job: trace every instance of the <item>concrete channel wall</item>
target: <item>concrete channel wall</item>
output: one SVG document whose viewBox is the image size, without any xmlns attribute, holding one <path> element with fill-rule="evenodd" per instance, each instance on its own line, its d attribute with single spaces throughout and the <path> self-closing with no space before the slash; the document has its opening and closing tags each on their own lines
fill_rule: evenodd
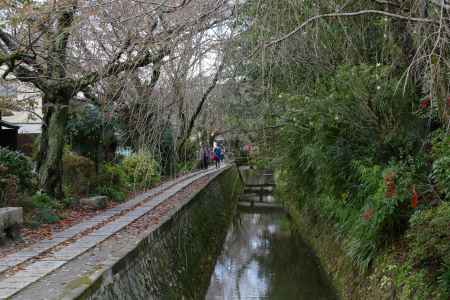
<svg viewBox="0 0 450 300">
<path fill-rule="evenodd" d="M 99 277 L 86 289 L 78 295 L 76 299 L 202 299 L 207 290 L 210 276 L 226 235 L 227 229 L 235 210 L 238 197 L 242 190 L 242 183 L 239 178 L 236 168 L 229 168 L 211 180 L 204 189 L 184 201 L 182 207 L 159 227 L 142 240 L 130 251 Z"/>
</svg>

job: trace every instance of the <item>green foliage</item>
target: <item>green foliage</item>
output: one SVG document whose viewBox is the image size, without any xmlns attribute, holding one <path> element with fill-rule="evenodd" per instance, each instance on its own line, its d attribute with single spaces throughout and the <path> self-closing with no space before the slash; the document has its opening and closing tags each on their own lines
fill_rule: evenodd
<svg viewBox="0 0 450 300">
<path fill-rule="evenodd" d="M 176 170 L 177 168 L 177 173 L 183 173 L 192 171 L 196 167 L 197 161 L 186 161 L 182 162 L 178 162 L 177 165 Z"/>
<path fill-rule="evenodd" d="M 378 165 L 374 165 L 369 167 L 355 161 L 356 173 L 360 175 L 358 187 L 353 198 L 357 207 L 361 207 L 357 216 L 353 209 L 353 216 L 345 220 L 341 218 L 338 223 L 343 233 L 348 233 L 348 240 L 346 244 L 347 252 L 357 263 L 360 267 L 367 268 L 377 255 L 380 248 L 383 248 L 406 230 L 409 217 L 412 212 L 408 199 L 411 199 L 411 188 L 417 180 L 417 174 L 420 174 L 420 168 L 421 164 L 391 163 L 383 169 Z M 348 207 L 343 209 L 348 211 Z"/>
<path fill-rule="evenodd" d="M 39 192 L 32 196 L 31 200 L 31 204 L 34 209 L 35 213 L 33 215 L 33 222 L 40 224 L 44 223 L 47 224 L 58 222 L 60 219 L 56 212 L 56 210 L 61 208 L 60 203 L 46 194 Z"/>
<path fill-rule="evenodd" d="M 31 201 L 33 207 L 37 209 L 45 208 L 50 209 L 56 209 L 60 208 L 60 207 L 59 203 L 46 194 L 41 192 L 38 192 L 32 196 Z"/>
<path fill-rule="evenodd" d="M 442 194 L 444 199 L 450 200 L 450 135 L 443 130 L 439 130 L 433 135 L 432 142 L 432 153 L 433 163 L 432 167 L 431 178 L 436 184 L 437 190 Z"/>
<path fill-rule="evenodd" d="M 3 207 L 8 206 L 16 199 L 18 190 L 17 183 L 17 177 L 9 173 L 9 169 L 0 164 L 0 207 Z"/>
<path fill-rule="evenodd" d="M 162 175 L 171 175 L 174 171 L 174 167 L 176 152 L 175 150 L 174 135 L 172 127 L 167 123 L 163 130 L 159 150 L 159 163 L 160 161 Z"/>
<path fill-rule="evenodd" d="M 417 266 L 426 266 L 435 263 L 446 265 L 450 264 L 450 243 L 448 242 L 450 238 L 450 233 L 448 229 L 450 222 L 450 203 L 444 201 L 440 206 L 418 211 L 410 219 L 411 227 L 407 235 L 410 242 L 411 249 L 413 252 L 411 254 L 411 259 L 415 262 Z"/>
<path fill-rule="evenodd" d="M 104 163 L 106 164 L 101 165 L 100 169 L 96 178 L 96 186 L 113 187 L 119 191 L 124 191 L 128 190 L 128 178 L 125 170 L 123 164 Z"/>
<path fill-rule="evenodd" d="M 88 195 L 94 187 L 96 174 L 95 166 L 94 162 L 87 158 L 70 151 L 66 150 L 63 157 L 63 168 L 65 191 L 69 191 L 71 195 L 80 197 Z"/>
<path fill-rule="evenodd" d="M 439 286 L 442 291 L 443 291 L 443 295 L 450 295 L 450 267 L 449 265 L 445 265 L 441 270 L 442 270 L 441 273 L 438 278 Z"/>
<path fill-rule="evenodd" d="M 93 194 L 99 194 L 107 196 L 111 199 L 116 202 L 123 202 L 126 198 L 126 194 L 129 189 L 129 178 L 127 174 L 123 164 L 118 164 L 106 163 L 101 166 L 97 176 L 95 179 L 95 183 L 96 187 Z"/>
<path fill-rule="evenodd" d="M 75 151 L 89 158 L 95 162 L 99 162 L 105 159 L 105 151 L 111 144 L 116 142 L 114 134 L 114 123 L 106 120 L 99 108 L 93 105 L 84 105 L 79 108 L 72 111 L 67 126 L 67 131 L 68 133 L 67 140 Z"/>
<path fill-rule="evenodd" d="M 183 149 L 180 149 L 180 151 L 178 154 L 178 161 L 181 162 L 189 162 L 197 160 L 197 155 L 199 148 L 198 143 L 193 141 L 189 139 L 185 142 Z"/>
<path fill-rule="evenodd" d="M 159 171 L 159 167 L 157 163 L 154 159 L 151 153 L 143 151 L 133 154 L 125 158 L 121 163 L 121 165 L 127 177 L 129 184 L 135 188 L 133 189 L 145 189 L 151 187 L 152 184 L 159 182 L 160 178 Z"/>
<path fill-rule="evenodd" d="M 281 137 L 277 151 L 277 158 L 285 171 L 284 178 L 290 187 L 295 186 L 299 197 L 299 206 L 312 208 L 322 217 L 334 222 L 340 236 L 344 239 L 346 251 L 361 268 L 367 269 L 381 248 L 405 231 L 412 209 L 409 204 L 414 185 L 419 192 L 425 189 L 427 163 L 425 158 L 418 154 L 422 140 L 427 133 L 422 129 L 423 121 L 411 111 L 414 95 L 398 94 L 390 67 L 359 65 L 339 67 L 333 77 L 317 81 L 313 94 L 300 96 L 283 94 L 277 97 L 277 101 L 284 105 L 286 113 L 281 117 L 289 122 L 281 131 Z"/>
<path fill-rule="evenodd" d="M 15 176 L 17 179 L 18 189 L 22 191 L 26 190 L 30 190 L 32 188 L 32 184 L 31 180 L 32 176 L 32 170 L 31 163 L 27 157 L 23 154 L 19 152 L 8 150 L 10 149 L 0 147 L 0 165 L 7 170 L 1 173 L 6 175 L 11 176 Z"/>
<path fill-rule="evenodd" d="M 432 177 L 436 184 L 439 191 L 444 194 L 444 197 L 448 200 L 450 200 L 450 155 L 440 158 L 433 162 L 432 171 Z"/>
<path fill-rule="evenodd" d="M 61 200 L 61 203 L 64 208 L 72 208 L 78 205 L 79 203 L 79 199 L 75 197 L 69 196 L 67 196 Z"/>
<path fill-rule="evenodd" d="M 407 236 L 409 244 L 409 260 L 411 264 L 415 269 L 425 271 L 431 276 L 431 283 L 439 286 L 443 291 L 442 295 L 446 295 L 450 294 L 450 273 L 449 269 L 450 263 L 450 234 L 449 230 L 450 218 L 450 203 L 444 202 L 436 207 L 418 211 L 410 219 L 411 227 L 407 232 Z"/>
<path fill-rule="evenodd" d="M 116 202 L 123 202 L 126 198 L 126 194 L 122 191 L 115 188 L 111 186 L 100 186 L 95 190 L 95 194 L 103 195 L 108 196 L 108 198 Z"/>
<path fill-rule="evenodd" d="M 36 213 L 33 217 L 33 221 L 35 225 L 42 224 L 52 224 L 57 222 L 61 220 L 59 216 L 56 214 L 54 210 L 47 208 L 39 208 L 41 209 L 37 209 Z"/>
</svg>

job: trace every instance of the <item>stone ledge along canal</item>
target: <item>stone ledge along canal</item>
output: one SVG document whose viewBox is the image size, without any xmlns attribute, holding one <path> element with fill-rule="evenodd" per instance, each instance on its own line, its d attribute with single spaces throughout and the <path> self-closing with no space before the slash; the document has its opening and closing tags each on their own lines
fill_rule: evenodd
<svg viewBox="0 0 450 300">
<path fill-rule="evenodd" d="M 290 230 L 290 225 L 288 216 L 274 205 L 265 205 L 267 203 L 277 203 L 272 195 L 261 190 L 257 194 L 246 188 L 239 201 L 245 205 L 238 205 L 233 220 L 229 226 L 226 238 L 210 279 L 210 284 L 206 296 L 206 300 L 262 299 L 285 300 L 305 300 L 338 299 L 326 275 L 320 267 L 318 260 L 310 248 L 304 243 L 302 239 Z M 261 179 L 262 174 L 244 169 L 244 181 L 253 188 L 263 181 L 268 179 Z M 245 204 L 254 200 L 254 205 L 249 207 Z M 259 205 L 262 199 L 264 205 Z"/>
</svg>

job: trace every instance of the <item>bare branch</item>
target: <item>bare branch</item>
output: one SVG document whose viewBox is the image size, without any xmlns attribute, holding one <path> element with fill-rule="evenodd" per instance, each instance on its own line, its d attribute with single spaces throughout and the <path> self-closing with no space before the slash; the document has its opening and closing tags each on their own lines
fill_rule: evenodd
<svg viewBox="0 0 450 300">
<path fill-rule="evenodd" d="M 256 48 L 250 56 L 251 57 L 255 55 L 261 48 L 268 48 L 276 45 L 280 43 L 294 35 L 300 31 L 305 27 L 311 23 L 320 19 L 328 18 L 345 17 L 351 17 L 365 15 L 381 15 L 393 18 L 414 22 L 417 22 L 433 24 L 440 24 L 437 20 L 426 18 L 422 18 L 410 17 L 392 13 L 378 10 L 362 10 L 357 12 L 337 13 L 333 13 L 317 15 L 312 17 L 308 19 L 297 27 L 292 31 L 275 40 L 272 41 Z"/>
<path fill-rule="evenodd" d="M 190 119 L 188 127 L 181 141 L 178 146 L 178 151 L 182 150 L 187 140 L 190 136 L 194 127 L 196 121 L 201 112 L 202 112 L 203 106 L 208 98 L 210 94 L 216 86 L 216 85 L 224 67 L 224 59 L 219 66 L 217 71 L 210 85 L 204 93 L 194 113 Z"/>
<path fill-rule="evenodd" d="M 122 62 L 115 63 L 109 64 L 104 68 L 104 70 L 92 72 L 84 76 L 76 82 L 75 86 L 79 91 L 90 85 L 93 84 L 102 78 L 107 78 L 112 76 L 117 75 L 125 71 L 129 71 L 152 64 L 160 63 L 171 51 L 169 47 L 163 47 L 156 54 L 152 54 L 149 50 L 145 55 L 139 56 L 135 59 Z"/>
</svg>

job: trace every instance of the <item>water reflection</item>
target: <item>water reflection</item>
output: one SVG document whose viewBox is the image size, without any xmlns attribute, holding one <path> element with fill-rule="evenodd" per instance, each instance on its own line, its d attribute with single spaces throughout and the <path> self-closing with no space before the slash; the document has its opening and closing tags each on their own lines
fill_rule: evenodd
<svg viewBox="0 0 450 300">
<path fill-rule="evenodd" d="M 230 227 L 222 253 L 217 262 L 215 268 L 206 297 L 207 300 L 258 299 L 273 299 L 277 300 L 302 299 L 308 300 L 337 299 L 317 264 L 316 258 L 300 239 L 292 236 L 289 232 L 286 217 L 281 214 L 271 214 L 249 213 L 240 212 L 236 222 Z"/>
</svg>

